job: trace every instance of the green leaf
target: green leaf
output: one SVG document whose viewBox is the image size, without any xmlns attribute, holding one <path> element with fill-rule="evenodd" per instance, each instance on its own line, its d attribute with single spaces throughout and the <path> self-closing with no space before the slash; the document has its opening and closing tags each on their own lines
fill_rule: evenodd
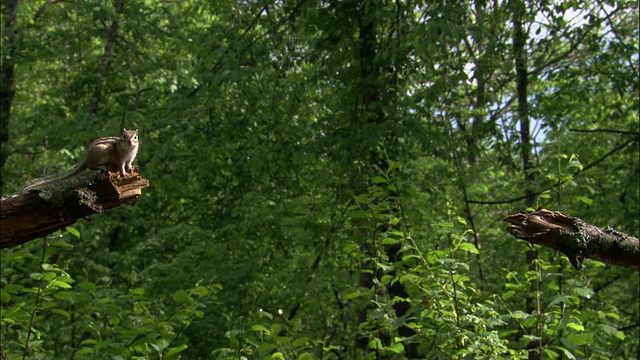
<svg viewBox="0 0 640 360">
<path fill-rule="evenodd" d="M 550 196 L 549 191 L 546 191 L 541 194 L 540 194 L 538 198 L 541 199 L 551 199 L 551 194 Z"/>
<path fill-rule="evenodd" d="M 11 297 L 10 294 L 3 289 L 1 290 L 0 291 L 0 301 L 3 303 L 7 303 L 11 301 Z"/>
<path fill-rule="evenodd" d="M 355 198 L 358 203 L 365 204 L 369 204 L 370 202 L 368 195 L 369 194 L 360 194 Z"/>
<path fill-rule="evenodd" d="M 71 314 L 64 310 L 59 308 L 54 308 L 50 310 L 52 311 L 51 312 L 62 315 L 68 319 L 66 320 L 70 320 L 71 318 Z"/>
<path fill-rule="evenodd" d="M 400 354 L 404 352 L 404 347 L 402 343 L 396 343 L 389 346 L 385 347 L 385 350 L 387 350 L 397 354 Z"/>
<path fill-rule="evenodd" d="M 621 335 L 622 337 L 621 341 L 624 337 L 624 333 L 620 331 L 616 330 L 618 329 L 608 324 L 600 324 L 599 326 L 598 324 L 598 329 L 604 333 L 610 336 L 614 336 L 620 338 Z"/>
<path fill-rule="evenodd" d="M 371 349 L 381 349 L 383 348 L 383 344 L 382 346 L 380 339 L 375 338 L 371 340 L 370 340 L 368 344 L 368 348 Z"/>
<path fill-rule="evenodd" d="M 178 346 L 170 348 L 166 353 L 167 358 L 168 357 L 178 353 L 188 348 L 188 345 L 184 344 Z"/>
<path fill-rule="evenodd" d="M 585 196 L 577 196 L 576 199 L 584 203 L 589 206 L 591 206 L 593 203 L 593 199 L 589 198 Z"/>
<path fill-rule="evenodd" d="M 406 285 L 412 283 L 414 283 L 420 281 L 421 278 L 415 274 L 409 273 L 410 274 L 405 274 L 401 276 L 400 276 L 399 280 L 401 284 Z"/>
<path fill-rule="evenodd" d="M 302 338 L 297 338 L 294 342 L 294 347 L 298 347 L 297 348 L 307 345 L 309 343 L 309 339 L 306 337 L 300 337 Z"/>
<path fill-rule="evenodd" d="M 94 283 L 88 282 L 84 282 L 79 284 L 78 283 L 78 287 L 84 290 L 92 292 L 96 290 L 96 286 Z"/>
<path fill-rule="evenodd" d="M 84 347 L 73 353 L 74 358 L 78 358 L 84 356 L 82 355 L 94 354 L 95 352 L 96 351 L 92 348 Z"/>
<path fill-rule="evenodd" d="M 168 342 L 167 341 L 163 339 L 159 339 L 159 341 L 158 343 L 150 342 L 149 344 L 156 352 L 161 353 L 162 353 L 164 349 L 168 346 Z"/>
<path fill-rule="evenodd" d="M 607 312 L 605 315 L 608 317 L 610 317 L 618 321 L 620 320 L 620 317 L 618 313 L 612 312 Z"/>
<path fill-rule="evenodd" d="M 144 295 L 145 291 L 144 288 L 134 288 L 136 289 L 132 289 L 131 292 L 134 295 Z"/>
<path fill-rule="evenodd" d="M 41 273 L 30 273 L 29 275 L 32 279 L 37 280 L 41 280 L 43 278 L 43 274 Z"/>
<path fill-rule="evenodd" d="M 172 296 L 173 300 L 178 304 L 180 304 L 187 300 L 188 296 L 189 297 L 188 293 L 184 290 L 181 289 L 173 293 Z"/>
<path fill-rule="evenodd" d="M 73 245 L 63 240 L 56 240 L 58 241 L 54 241 L 49 245 L 53 247 L 64 248 L 73 248 Z"/>
<path fill-rule="evenodd" d="M 551 307 L 556 305 L 560 303 L 567 302 L 567 301 L 572 299 L 573 297 L 570 295 L 560 295 L 550 298 L 552 299 L 549 304 L 548 306 Z"/>
<path fill-rule="evenodd" d="M 580 333 L 582 334 L 575 333 L 571 333 L 565 338 L 568 343 L 575 346 L 581 346 L 589 344 L 593 342 L 593 333 Z"/>
<path fill-rule="evenodd" d="M 260 332 L 267 334 L 265 335 L 271 335 L 271 332 L 265 326 L 258 324 L 256 324 L 251 327 L 252 332 L 253 331 Z"/>
<path fill-rule="evenodd" d="M 477 248 L 476 248 L 474 244 L 467 242 L 463 242 L 457 247 L 461 250 L 477 254 L 479 254 L 479 252 Z"/>
<path fill-rule="evenodd" d="M 265 317 L 271 320 L 273 319 L 273 315 L 269 312 L 265 311 L 261 309 L 260 308 L 259 313 L 261 317 Z"/>
<path fill-rule="evenodd" d="M 46 281 L 51 281 L 57 277 L 57 275 L 55 272 L 51 272 L 50 271 L 43 273 L 42 278 L 42 279 Z"/>
<path fill-rule="evenodd" d="M 343 300 L 351 300 L 356 298 L 360 296 L 361 296 L 362 293 L 358 291 L 354 291 L 354 292 L 349 293 L 343 296 Z"/>
<path fill-rule="evenodd" d="M 68 289 L 72 288 L 72 286 L 67 283 L 63 281 L 58 280 L 54 280 L 50 285 L 52 287 L 58 287 Z"/>
<path fill-rule="evenodd" d="M 525 319 L 529 318 L 530 315 L 528 313 L 518 310 L 516 310 L 511 314 L 513 318 L 520 319 Z"/>
<path fill-rule="evenodd" d="M 387 237 L 383 239 L 382 238 L 381 245 L 391 245 L 396 244 L 400 241 L 393 238 Z"/>
<path fill-rule="evenodd" d="M 563 353 L 569 360 L 576 360 L 576 357 L 568 350 L 563 347 L 557 346 L 552 347 L 556 349 L 557 349 Z"/>
<path fill-rule="evenodd" d="M 74 236 L 78 239 L 80 239 L 81 235 L 79 231 L 73 227 L 67 226 L 65 229 L 66 231 Z"/>
<path fill-rule="evenodd" d="M 419 255 L 415 255 L 411 254 L 412 255 L 404 255 L 402 258 L 402 262 L 405 263 L 412 262 L 413 260 L 417 260 L 419 261 L 421 259 Z"/>
<path fill-rule="evenodd" d="M 571 322 L 570 322 L 566 324 L 566 327 L 576 330 L 581 332 L 585 330 L 584 326 L 583 325 Z"/>
<path fill-rule="evenodd" d="M 583 297 L 589 299 L 594 295 L 593 290 L 589 288 L 579 287 L 578 288 L 574 288 L 572 289 L 572 293 L 578 296 Z"/>
<path fill-rule="evenodd" d="M 209 291 L 206 287 L 202 286 L 199 286 L 192 290 L 194 294 L 198 295 L 198 296 L 202 297 L 206 296 L 209 292 Z"/>
<path fill-rule="evenodd" d="M 389 265 L 384 263 L 379 262 L 375 264 L 378 269 L 381 269 L 386 272 L 391 271 L 395 268 L 394 267 L 393 265 Z"/>
<path fill-rule="evenodd" d="M 370 214 L 365 211 L 361 209 L 354 211 L 349 213 L 349 217 L 356 219 L 359 218 L 369 218 Z"/>
</svg>

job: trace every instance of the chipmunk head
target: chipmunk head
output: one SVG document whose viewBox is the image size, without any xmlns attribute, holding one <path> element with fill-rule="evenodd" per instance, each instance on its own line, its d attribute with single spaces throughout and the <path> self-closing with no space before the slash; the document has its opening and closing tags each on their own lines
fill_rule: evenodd
<svg viewBox="0 0 640 360">
<path fill-rule="evenodd" d="M 123 133 L 121 139 L 131 144 L 134 144 L 138 142 L 138 130 L 128 130 L 125 128 L 123 128 Z"/>
</svg>

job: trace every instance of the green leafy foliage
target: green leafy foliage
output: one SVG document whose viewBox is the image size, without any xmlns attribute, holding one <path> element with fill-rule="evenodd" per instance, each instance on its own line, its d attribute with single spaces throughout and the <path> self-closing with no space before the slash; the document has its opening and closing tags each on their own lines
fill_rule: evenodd
<svg viewBox="0 0 640 360">
<path fill-rule="evenodd" d="M 6 197 L 32 178 L 64 172 L 78 160 L 84 144 L 99 137 L 118 135 L 122 127 L 140 129 L 141 147 L 135 163 L 151 185 L 138 200 L 75 224 L 72 228 L 0 253 L 1 351 L 7 358 L 222 359 L 398 359 L 410 358 L 509 359 L 542 358 L 595 359 L 632 358 L 638 353 L 638 274 L 587 260 L 583 269 L 575 272 L 564 255 L 545 248 L 527 261 L 531 246 L 508 235 L 501 220 L 505 215 L 535 206 L 561 210 L 597 225 L 609 225 L 633 234 L 638 228 L 640 193 L 638 154 L 638 12 L 634 3 L 548 2 L 533 1 L 458 3 L 347 1 L 252 1 L 20 2 L 15 25 L 3 20 L 2 59 L 15 62 L 15 90 L 3 153 L 2 190 Z M 523 142 L 514 66 L 513 14 L 521 15 L 527 42 L 529 141 Z M 8 33 L 18 34 L 14 53 L 9 54 Z M 523 171 L 523 153 L 529 149 L 532 165 Z"/>
</svg>

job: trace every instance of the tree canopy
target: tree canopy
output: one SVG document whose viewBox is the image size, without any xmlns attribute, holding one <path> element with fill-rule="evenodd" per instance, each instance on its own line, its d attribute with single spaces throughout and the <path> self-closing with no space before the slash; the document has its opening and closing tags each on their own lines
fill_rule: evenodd
<svg viewBox="0 0 640 360">
<path fill-rule="evenodd" d="M 638 9 L 635 1 L 528 1 L 476 2 L 267 0 L 261 1 L 7 0 L 2 2 L 1 191 L 7 198 L 32 179 L 62 173 L 76 164 L 86 144 L 100 137 L 117 136 L 123 127 L 140 130 L 140 149 L 135 163 L 149 184 L 138 199 L 49 236 L 1 251 L 1 354 L 6 358 L 221 359 L 496 359 L 597 359 L 634 358 L 640 355 L 640 309 L 638 272 L 586 259 L 576 271 L 562 253 L 514 239 L 505 229 L 504 216 L 541 206 L 637 236 L 640 220 Z"/>
</svg>

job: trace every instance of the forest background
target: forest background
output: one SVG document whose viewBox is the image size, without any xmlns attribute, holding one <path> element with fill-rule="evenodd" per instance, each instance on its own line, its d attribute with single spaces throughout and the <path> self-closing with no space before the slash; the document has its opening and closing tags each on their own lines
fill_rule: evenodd
<svg viewBox="0 0 640 360">
<path fill-rule="evenodd" d="M 2 195 L 8 197 L 33 178 L 62 173 L 77 163 L 85 144 L 99 137 L 118 136 L 122 128 L 139 129 L 141 144 L 136 163 L 150 184 L 137 201 L 78 222 L 70 229 L 1 252 L 2 358 L 219 359 L 402 359 L 406 358 L 639 359 L 639 273 L 589 260 L 580 271 L 573 269 L 563 254 L 511 238 L 502 219 L 512 213 L 541 206 L 636 235 L 639 231 L 638 9 L 636 1 L 506 1 L 446 2 L 365 0 L 162 1 L 140 0 L 32 1 L 2 0 Z"/>
</svg>

